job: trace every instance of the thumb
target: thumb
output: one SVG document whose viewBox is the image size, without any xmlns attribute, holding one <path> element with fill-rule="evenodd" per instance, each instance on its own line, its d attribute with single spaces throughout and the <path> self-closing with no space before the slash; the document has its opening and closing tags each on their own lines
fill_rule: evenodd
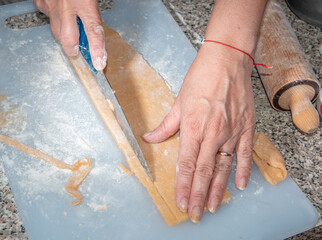
<svg viewBox="0 0 322 240">
<path fill-rule="evenodd" d="M 98 70 L 102 70 L 106 67 L 107 55 L 105 47 L 105 35 L 102 21 L 98 7 L 97 1 L 90 1 L 90 3 L 86 9 L 82 9 L 78 14 L 81 19 L 82 19 L 89 44 L 90 51 L 94 67 Z"/>
<path fill-rule="evenodd" d="M 170 112 L 164 119 L 160 125 L 154 130 L 145 134 L 142 136 L 143 140 L 149 143 L 158 143 L 163 141 L 167 139 L 173 135 L 179 130 L 180 122 L 180 115 L 179 110 L 176 106 L 176 103 L 172 108 Z"/>
</svg>

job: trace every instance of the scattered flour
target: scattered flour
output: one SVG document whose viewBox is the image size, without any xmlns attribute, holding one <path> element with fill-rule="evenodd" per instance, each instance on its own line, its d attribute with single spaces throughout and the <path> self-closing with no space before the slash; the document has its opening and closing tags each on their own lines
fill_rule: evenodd
<svg viewBox="0 0 322 240">
<path fill-rule="evenodd" d="M 27 124 L 26 121 L 25 117 L 21 111 L 21 107 L 17 105 L 16 101 L 11 97 L 8 97 L 4 95 L 0 95 L 0 128 L 2 133 L 12 134 L 13 133 L 21 132 L 25 129 Z"/>
<path fill-rule="evenodd" d="M 93 211 L 106 211 L 108 210 L 108 206 L 106 205 L 101 205 L 93 203 L 89 204 L 89 207 L 93 209 L 95 210 Z"/>
<path fill-rule="evenodd" d="M 9 50 L 13 52 L 18 50 L 19 48 L 24 47 L 30 42 L 27 40 L 21 40 L 19 41 L 14 41 L 10 42 L 10 44 L 8 46 Z"/>
<path fill-rule="evenodd" d="M 68 66 L 60 48 L 52 42 L 43 39 L 37 49 L 28 56 L 23 56 L 17 60 L 20 66 L 12 66 L 15 70 L 15 76 L 11 80 L 14 85 L 14 90 L 9 89 L 8 84 L 0 85 L 0 95 L 8 94 L 0 99 L 0 133 L 15 139 L 46 154 L 70 164 L 74 163 L 79 159 L 89 156 L 93 165 L 93 170 L 82 184 L 79 190 L 83 197 L 84 205 L 95 211 L 100 210 L 106 210 L 109 206 L 117 207 L 119 200 L 111 189 L 105 189 L 110 181 L 115 188 L 118 184 L 122 184 L 127 177 L 119 168 L 119 162 L 122 157 L 121 153 L 111 157 L 109 149 L 117 149 L 116 144 L 97 114 L 85 90 Z M 0 159 L 4 164 L 6 173 L 12 185 L 16 198 L 30 205 L 37 200 L 45 201 L 49 196 L 55 196 L 64 199 L 58 203 L 68 206 L 73 198 L 63 189 L 73 173 L 69 171 L 56 168 L 37 158 L 26 154 L 17 149 L 0 142 Z M 27 40 L 13 43 L 8 46 L 13 53 L 21 48 L 28 48 L 28 44 L 34 44 Z M 28 75 L 22 70 L 25 66 L 33 70 Z"/>
<path fill-rule="evenodd" d="M 254 195 L 258 195 L 262 194 L 264 189 L 263 186 L 259 187 L 254 193 Z"/>
</svg>

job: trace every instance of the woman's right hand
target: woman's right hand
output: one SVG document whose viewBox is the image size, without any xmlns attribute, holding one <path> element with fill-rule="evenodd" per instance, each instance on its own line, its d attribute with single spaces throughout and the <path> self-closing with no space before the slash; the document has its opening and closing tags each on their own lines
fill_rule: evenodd
<svg viewBox="0 0 322 240">
<path fill-rule="evenodd" d="M 78 55 L 79 49 L 79 33 L 76 18 L 79 17 L 82 21 L 88 38 L 91 56 L 92 58 L 94 67 L 98 70 L 102 70 L 106 65 L 107 56 L 105 48 L 104 31 L 102 24 L 102 19 L 101 19 L 97 0 L 34 0 L 35 3 L 39 10 L 50 17 L 50 22 L 52 31 L 55 37 L 62 45 L 67 55 L 72 56 Z"/>
</svg>

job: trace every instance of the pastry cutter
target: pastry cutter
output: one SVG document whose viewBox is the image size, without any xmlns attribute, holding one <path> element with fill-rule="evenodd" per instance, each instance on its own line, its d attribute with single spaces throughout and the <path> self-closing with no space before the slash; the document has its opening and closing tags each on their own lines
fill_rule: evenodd
<svg viewBox="0 0 322 240">
<path fill-rule="evenodd" d="M 133 150 L 136 154 L 141 164 L 153 182 L 153 177 L 142 152 L 131 128 L 121 107 L 116 97 L 112 88 L 103 72 L 104 71 L 98 71 L 94 68 L 91 57 L 89 49 L 89 45 L 86 33 L 85 32 L 84 26 L 80 18 L 77 16 L 77 22 L 79 29 L 79 49 L 82 55 L 86 61 L 101 90 L 104 95 L 106 99 L 111 100 L 114 106 L 113 112 L 122 130 L 131 146 Z"/>
</svg>

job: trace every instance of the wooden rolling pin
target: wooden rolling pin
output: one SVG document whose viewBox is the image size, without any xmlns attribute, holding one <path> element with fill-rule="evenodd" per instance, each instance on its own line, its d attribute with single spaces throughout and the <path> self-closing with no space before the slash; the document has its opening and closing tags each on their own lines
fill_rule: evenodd
<svg viewBox="0 0 322 240">
<path fill-rule="evenodd" d="M 258 71 L 270 102 L 273 108 L 282 111 L 291 110 L 293 123 L 301 131 L 307 133 L 313 133 L 318 129 L 319 123 L 319 116 L 312 103 L 317 97 L 319 93 L 320 87 L 315 75 L 303 52 L 295 34 L 282 9 L 278 0 L 272 0 L 268 2 L 260 32 L 259 40 L 255 56 L 257 62 L 263 63 L 273 67 L 272 69 L 267 69 L 259 67 Z"/>
</svg>

